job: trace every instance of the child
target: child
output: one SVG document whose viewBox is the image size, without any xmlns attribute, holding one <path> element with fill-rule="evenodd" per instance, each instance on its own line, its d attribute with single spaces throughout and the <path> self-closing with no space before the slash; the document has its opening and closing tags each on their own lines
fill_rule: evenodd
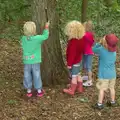
<svg viewBox="0 0 120 120">
<path fill-rule="evenodd" d="M 82 81 L 79 71 L 80 72 L 81 65 L 82 61 L 82 57 L 85 44 L 83 37 L 85 34 L 85 30 L 83 25 L 78 21 L 72 21 L 68 23 L 65 28 L 65 33 L 68 37 L 68 42 L 66 54 L 67 60 L 67 67 L 69 70 L 71 74 L 72 79 L 71 82 L 70 87 L 67 89 L 63 89 L 63 92 L 71 95 L 75 95 L 74 94 L 76 90 L 76 88 L 78 92 L 82 93 L 83 92 L 83 88 Z"/>
<path fill-rule="evenodd" d="M 90 21 L 86 22 L 84 24 L 86 32 L 85 36 L 84 37 L 85 41 L 86 39 L 86 46 L 84 51 L 83 62 L 83 67 L 88 76 L 83 76 L 83 79 L 87 79 L 86 78 L 89 80 L 87 81 L 84 83 L 83 82 L 83 86 L 92 86 L 92 70 L 91 72 L 92 66 L 92 60 L 93 54 L 94 54 L 92 50 L 92 46 L 94 42 L 94 36 L 92 30 L 92 22 Z"/>
<path fill-rule="evenodd" d="M 98 109 L 102 109 L 104 106 L 103 107 L 104 92 L 108 89 L 110 90 L 111 102 L 110 101 L 111 106 L 114 106 L 115 104 L 115 89 L 114 89 L 116 78 L 116 70 L 115 66 L 116 58 L 116 51 L 117 47 L 118 39 L 114 34 L 109 34 L 105 36 L 100 42 L 101 43 L 96 43 L 93 48 L 93 52 L 99 55 L 98 72 L 98 81 L 96 85 L 99 91 L 98 100 L 98 102 L 94 107 Z"/>
<path fill-rule="evenodd" d="M 23 55 L 24 71 L 24 80 L 23 82 L 24 86 L 27 90 L 27 96 L 30 97 L 32 96 L 32 78 L 33 80 L 34 87 L 37 91 L 37 95 L 38 97 L 42 97 L 44 93 L 42 87 L 42 82 L 40 72 L 41 55 L 41 44 L 42 44 L 44 40 L 48 39 L 49 35 L 49 21 L 45 26 L 45 30 L 44 30 L 42 35 L 36 35 L 36 26 L 34 22 L 29 21 L 24 24 L 24 36 L 22 36 L 21 41 L 21 43 L 23 51 Z"/>
</svg>

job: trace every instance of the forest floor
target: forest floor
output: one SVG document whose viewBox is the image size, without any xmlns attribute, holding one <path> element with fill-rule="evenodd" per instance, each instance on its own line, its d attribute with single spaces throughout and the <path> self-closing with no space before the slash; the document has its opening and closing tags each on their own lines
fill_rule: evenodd
<svg viewBox="0 0 120 120">
<path fill-rule="evenodd" d="M 96 103 L 97 99 L 97 90 L 95 86 L 97 73 L 97 64 L 98 63 L 94 62 L 94 85 L 91 87 L 85 88 L 85 92 L 82 94 L 77 94 L 73 97 L 67 95 L 62 93 L 62 89 L 67 85 L 59 85 L 52 87 L 44 87 L 45 91 L 46 91 L 44 96 L 43 98 L 39 98 L 33 97 L 29 99 L 25 99 L 25 91 L 23 88 L 22 82 L 23 72 L 23 68 L 21 60 L 21 53 L 20 48 L 18 43 L 10 41 L 0 40 L 0 120 L 120 120 L 120 108 L 119 106 L 112 108 L 105 106 L 106 107 L 102 110 L 94 110 L 91 106 Z M 120 83 L 119 79 L 117 79 L 116 90 L 116 96 L 117 102 L 119 102 L 120 104 Z M 108 96 L 104 97 L 108 98 Z M 105 99 L 105 103 L 106 101 L 107 99 Z"/>
</svg>

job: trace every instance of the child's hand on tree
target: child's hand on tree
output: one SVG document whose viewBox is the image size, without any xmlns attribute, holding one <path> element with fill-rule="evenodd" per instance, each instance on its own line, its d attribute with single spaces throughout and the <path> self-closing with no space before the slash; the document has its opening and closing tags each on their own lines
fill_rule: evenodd
<svg viewBox="0 0 120 120">
<path fill-rule="evenodd" d="M 48 29 L 49 29 L 50 22 L 49 21 L 45 24 L 45 28 Z"/>
<path fill-rule="evenodd" d="M 71 66 L 67 66 L 68 70 L 69 69 L 73 68 Z"/>
</svg>

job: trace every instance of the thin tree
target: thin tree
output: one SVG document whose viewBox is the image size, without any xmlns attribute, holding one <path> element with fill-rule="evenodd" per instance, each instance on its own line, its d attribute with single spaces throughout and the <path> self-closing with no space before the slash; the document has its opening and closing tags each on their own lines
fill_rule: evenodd
<svg viewBox="0 0 120 120">
<path fill-rule="evenodd" d="M 82 13 L 81 17 L 81 21 L 84 22 L 86 21 L 87 12 L 88 0 L 82 0 L 82 6 L 81 15 Z"/>
</svg>

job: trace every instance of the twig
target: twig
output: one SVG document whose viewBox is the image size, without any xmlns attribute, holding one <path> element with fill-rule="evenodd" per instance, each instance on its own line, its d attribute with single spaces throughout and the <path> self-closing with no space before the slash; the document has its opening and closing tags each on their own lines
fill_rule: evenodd
<svg viewBox="0 0 120 120">
<path fill-rule="evenodd" d="M 46 19 L 48 23 L 48 17 L 47 8 L 45 8 Z"/>
</svg>

